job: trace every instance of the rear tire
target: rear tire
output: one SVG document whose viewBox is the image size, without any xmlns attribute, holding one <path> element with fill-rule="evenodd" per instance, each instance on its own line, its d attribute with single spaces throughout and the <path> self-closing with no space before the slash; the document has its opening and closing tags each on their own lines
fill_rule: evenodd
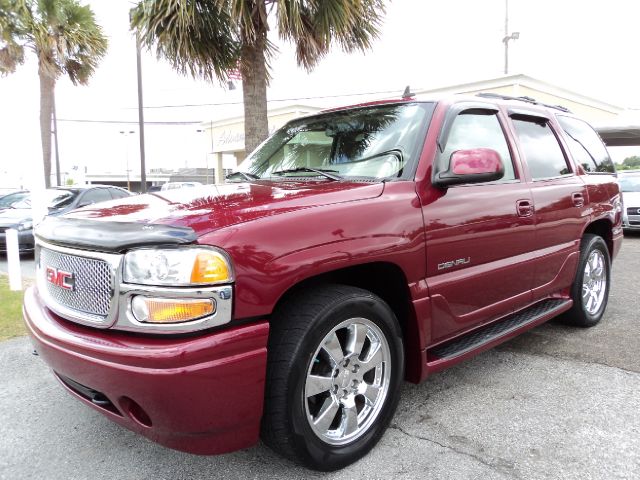
<svg viewBox="0 0 640 480">
<path fill-rule="evenodd" d="M 264 411 L 261 436 L 264 442 L 275 451 L 312 469 L 327 471 L 339 469 L 360 459 L 376 444 L 386 429 L 395 411 L 399 398 L 399 389 L 404 375 L 404 359 L 401 330 L 393 313 L 384 301 L 366 290 L 342 285 L 328 285 L 302 291 L 287 301 L 273 314 L 269 339 Z"/>
<path fill-rule="evenodd" d="M 571 297 L 574 302 L 572 308 L 560 318 L 563 323 L 585 328 L 594 326 L 599 323 L 603 316 L 607 305 L 611 279 L 611 262 L 608 248 L 602 237 L 591 234 L 585 234 L 582 240 L 579 260 L 575 279 L 571 289 Z"/>
</svg>

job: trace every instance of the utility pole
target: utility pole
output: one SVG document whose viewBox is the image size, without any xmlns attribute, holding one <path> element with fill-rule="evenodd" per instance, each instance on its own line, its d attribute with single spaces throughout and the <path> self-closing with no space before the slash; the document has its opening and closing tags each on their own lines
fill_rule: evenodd
<svg viewBox="0 0 640 480">
<path fill-rule="evenodd" d="M 120 131 L 120 134 L 124 135 L 125 145 L 126 172 L 127 184 L 127 190 L 131 191 L 130 174 L 129 164 L 128 141 L 128 136 L 135 133 L 135 131 L 131 130 L 129 131 Z"/>
<path fill-rule="evenodd" d="M 59 161 L 58 133 L 57 116 L 56 111 L 55 90 L 53 94 L 52 111 L 53 128 L 55 151 L 54 149 L 55 154 L 56 176 L 56 185 L 61 187 L 60 159 Z"/>
<path fill-rule="evenodd" d="M 141 193 L 146 193 L 147 189 L 146 182 L 146 169 L 145 148 L 144 125 L 143 100 L 142 78 L 141 65 L 141 49 L 139 36 L 137 34 L 136 39 L 137 67 L 138 106 L 139 128 L 140 161 L 141 173 Z"/>
<path fill-rule="evenodd" d="M 509 22 L 509 0 L 505 0 L 505 29 L 504 36 L 502 40 L 504 44 L 504 74 L 507 75 L 508 73 L 508 63 L 509 59 L 508 54 L 508 45 L 510 40 L 517 40 L 519 37 L 519 32 L 514 32 L 509 34 L 508 20 Z"/>
</svg>

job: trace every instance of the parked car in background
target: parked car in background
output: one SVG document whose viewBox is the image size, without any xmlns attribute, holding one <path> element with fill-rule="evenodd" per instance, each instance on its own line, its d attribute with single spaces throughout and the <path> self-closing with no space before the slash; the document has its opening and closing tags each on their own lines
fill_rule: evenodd
<svg viewBox="0 0 640 480">
<path fill-rule="evenodd" d="M 621 171 L 617 173 L 621 190 L 623 193 L 623 229 L 626 231 L 640 231 L 640 171 Z"/>
<path fill-rule="evenodd" d="M 121 199 L 132 195 L 128 191 L 117 187 L 105 186 L 85 185 L 87 186 L 59 187 L 45 190 L 45 202 L 47 206 L 49 216 L 61 215 L 77 208 L 109 200 Z M 6 251 L 6 229 L 14 229 L 18 231 L 19 248 L 21 252 L 30 252 L 34 250 L 33 224 L 32 199 L 28 191 L 11 194 L 15 200 L 8 203 L 4 210 L 0 210 L 0 252 Z"/>
<path fill-rule="evenodd" d="M 11 191 L 6 191 L 0 194 L 0 211 L 1 211 L 12 206 L 12 204 L 16 203 L 28 197 L 29 192 L 25 190 L 13 190 Z"/>
<path fill-rule="evenodd" d="M 168 182 L 164 184 L 163 184 L 160 190 L 163 191 L 184 188 L 195 187 L 203 185 L 202 183 L 198 182 Z"/>
</svg>

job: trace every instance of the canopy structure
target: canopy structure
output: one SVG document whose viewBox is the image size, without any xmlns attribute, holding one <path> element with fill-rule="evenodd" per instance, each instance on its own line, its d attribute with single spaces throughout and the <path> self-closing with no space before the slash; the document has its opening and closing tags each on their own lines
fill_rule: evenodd
<svg viewBox="0 0 640 480">
<path fill-rule="evenodd" d="M 640 125 L 634 125 L 622 126 L 619 125 L 615 126 L 598 126 L 596 129 L 604 142 L 608 147 L 621 146 L 640 146 Z"/>
</svg>

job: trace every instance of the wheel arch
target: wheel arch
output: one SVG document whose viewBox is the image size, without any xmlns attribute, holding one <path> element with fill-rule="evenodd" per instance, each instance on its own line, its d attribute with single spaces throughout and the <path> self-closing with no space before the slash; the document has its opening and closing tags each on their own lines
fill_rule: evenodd
<svg viewBox="0 0 640 480">
<path fill-rule="evenodd" d="M 583 238 L 585 234 L 592 234 L 597 235 L 603 238 L 606 244 L 609 251 L 609 255 L 612 256 L 614 251 L 613 238 L 613 226 L 611 222 L 607 219 L 600 219 L 595 221 L 588 224 L 583 232 Z"/>
<path fill-rule="evenodd" d="M 416 317 L 412 302 L 408 282 L 403 270 L 396 264 L 389 262 L 372 262 L 341 268 L 303 279 L 286 290 L 277 301 L 274 307 L 274 312 L 284 303 L 301 291 L 325 284 L 338 284 L 347 285 L 364 289 L 376 295 L 386 302 L 394 313 L 402 329 L 405 361 L 405 377 L 408 381 L 419 382 L 416 372 L 420 371 L 421 352 L 417 341 L 418 337 Z"/>
</svg>

